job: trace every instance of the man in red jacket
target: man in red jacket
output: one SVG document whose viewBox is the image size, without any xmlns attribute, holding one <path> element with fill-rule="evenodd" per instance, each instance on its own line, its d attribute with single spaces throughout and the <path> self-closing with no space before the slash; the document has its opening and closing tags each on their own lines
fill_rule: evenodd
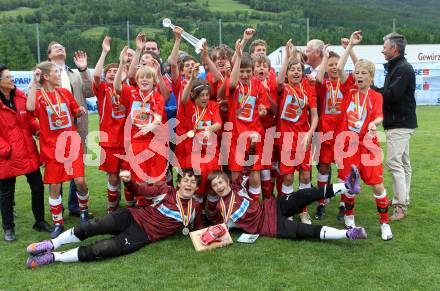
<svg viewBox="0 0 440 291">
<path fill-rule="evenodd" d="M 39 167 L 40 166 L 38 152 L 36 145 L 33 139 L 32 135 L 38 135 L 39 129 L 38 123 L 31 114 L 26 111 L 26 97 L 24 93 L 15 87 L 13 78 L 6 65 L 0 64 L 0 175 L 0 201 L 2 220 L 2 225 L 5 232 L 4 240 L 9 241 L 15 241 L 15 236 L 13 210 L 16 176 L 26 175 L 29 184 L 31 189 L 32 199 L 32 209 L 36 222 L 32 227 L 38 231 L 51 231 L 51 227 L 44 219 L 44 188 Z"/>
</svg>

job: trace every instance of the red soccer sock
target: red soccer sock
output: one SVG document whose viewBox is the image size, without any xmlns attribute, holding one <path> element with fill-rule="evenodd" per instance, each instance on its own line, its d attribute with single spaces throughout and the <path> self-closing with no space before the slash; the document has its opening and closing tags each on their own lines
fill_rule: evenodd
<svg viewBox="0 0 440 291">
<path fill-rule="evenodd" d="M 261 190 L 261 185 L 258 187 L 253 187 L 249 186 L 249 192 L 248 192 L 251 199 L 257 202 L 261 201 L 260 200 Z"/>
<path fill-rule="evenodd" d="M 340 196 L 344 196 L 345 208 L 345 215 L 354 215 L 355 195 L 343 194 Z"/>
<path fill-rule="evenodd" d="M 273 184 L 271 180 L 266 180 L 268 181 L 261 181 L 261 185 L 262 189 L 263 198 L 268 199 L 272 196 L 273 186 Z"/>
<path fill-rule="evenodd" d="M 134 206 L 136 202 L 134 196 L 135 195 L 133 195 L 129 192 L 127 188 L 124 188 L 124 195 L 126 202 L 126 206 L 128 207 L 132 207 Z"/>
<path fill-rule="evenodd" d="M 380 223 L 389 223 L 388 206 L 388 199 L 386 191 L 384 191 L 384 193 L 380 195 L 374 195 L 376 202 L 377 208 L 379 215 L 380 219 Z"/>
<path fill-rule="evenodd" d="M 76 192 L 76 193 L 78 200 L 80 210 L 83 211 L 87 210 L 88 208 L 89 193 L 84 193 Z"/>
<path fill-rule="evenodd" d="M 56 224 L 63 224 L 62 204 L 62 200 L 61 196 L 55 199 L 49 197 L 49 203 L 51 210 L 53 223 Z"/>
</svg>

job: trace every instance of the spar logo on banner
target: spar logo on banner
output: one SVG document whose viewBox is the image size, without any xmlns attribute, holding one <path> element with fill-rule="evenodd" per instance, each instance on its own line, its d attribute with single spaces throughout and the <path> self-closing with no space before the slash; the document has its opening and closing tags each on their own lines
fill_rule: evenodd
<svg viewBox="0 0 440 291">
<path fill-rule="evenodd" d="M 418 76 L 429 76 L 430 74 L 430 69 L 415 69 L 414 72 L 415 70 L 415 75 Z"/>
</svg>

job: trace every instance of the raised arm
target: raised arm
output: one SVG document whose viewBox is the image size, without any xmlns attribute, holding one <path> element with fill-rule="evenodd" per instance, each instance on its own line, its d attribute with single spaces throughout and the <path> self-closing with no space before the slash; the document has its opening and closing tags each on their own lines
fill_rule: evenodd
<svg viewBox="0 0 440 291">
<path fill-rule="evenodd" d="M 173 83 L 177 82 L 178 79 L 180 75 L 178 64 L 178 53 L 180 46 L 181 38 L 181 34 L 184 30 L 180 27 L 176 26 L 173 30 L 175 37 L 175 41 L 170 55 L 168 59 L 171 69 L 171 75 L 172 81 Z"/>
<path fill-rule="evenodd" d="M 127 49 L 128 51 L 128 46 L 125 46 L 122 50 L 120 54 L 120 60 L 118 68 L 114 81 L 114 89 L 117 94 L 120 94 L 122 90 L 122 77 L 125 63 L 127 62 L 128 56 Z"/>
<path fill-rule="evenodd" d="M 28 93 L 26 104 L 26 109 L 29 111 L 35 111 L 36 94 L 37 86 L 42 74 L 42 72 L 39 68 L 35 68 L 37 69 L 33 72 L 33 77 L 31 81 L 31 84 L 29 88 Z"/>
<path fill-rule="evenodd" d="M 105 60 L 107 55 L 110 50 L 110 45 L 111 39 L 109 36 L 105 36 L 105 37 L 102 43 L 102 51 L 97 63 L 96 64 L 94 72 L 93 84 L 95 88 L 99 87 L 101 81 L 101 77 Z"/>
<path fill-rule="evenodd" d="M 355 50 L 351 50 L 349 53 L 351 59 L 354 65 L 355 64 L 356 64 L 358 60 L 358 58 L 354 51 Z M 347 46 L 348 45 L 350 40 L 347 38 L 341 38 L 341 45 L 345 50 Z"/>
<path fill-rule="evenodd" d="M 256 30 L 252 28 L 247 28 L 243 33 L 243 37 L 240 44 L 241 44 L 242 50 L 243 51 L 248 42 L 251 40 L 256 32 Z M 236 52 L 235 52 L 231 60 L 232 63 L 236 63 L 235 62 L 237 56 Z"/>
<path fill-rule="evenodd" d="M 146 38 L 144 33 L 143 32 L 139 32 L 136 37 L 136 48 L 134 56 L 130 64 L 129 69 L 127 75 L 129 79 L 131 79 L 135 78 L 136 73 L 140 60 L 142 53 L 145 47 L 146 42 Z"/>
<path fill-rule="evenodd" d="M 197 78 L 197 76 L 199 72 L 199 65 L 201 65 L 197 63 L 197 65 L 196 63 L 192 72 L 191 77 L 188 83 L 185 87 L 182 93 L 181 103 L 185 105 L 188 101 L 190 97 L 191 92 L 194 83 Z"/>
<path fill-rule="evenodd" d="M 348 44 L 346 48 L 342 54 L 338 63 L 337 68 L 339 78 L 342 84 L 346 81 L 347 77 L 344 69 L 349 55 L 354 46 L 360 43 L 362 39 L 361 31 L 354 31 L 351 36 Z"/>
<path fill-rule="evenodd" d="M 203 63 L 207 64 L 209 69 L 209 72 L 211 72 L 213 76 L 213 82 L 216 82 L 223 79 L 223 77 L 219 71 L 218 70 L 216 66 L 211 59 L 208 52 L 208 44 L 205 42 L 203 49 L 201 53 L 202 55 Z"/>
<path fill-rule="evenodd" d="M 316 76 L 316 81 L 320 83 L 322 83 L 324 79 L 325 72 L 327 68 L 328 61 L 329 55 L 329 44 L 326 44 L 323 51 L 323 58 L 321 64 L 320 64 L 318 72 Z"/>
<path fill-rule="evenodd" d="M 234 63 L 230 78 L 230 90 L 235 89 L 238 83 L 239 79 L 241 60 L 242 56 L 243 48 L 241 44 L 241 40 L 239 39 L 238 39 L 235 44 L 235 49 L 236 59 Z"/>
<path fill-rule="evenodd" d="M 81 82 L 81 88 L 83 95 L 84 98 L 93 97 L 94 95 L 92 88 L 92 80 L 87 68 L 87 56 L 86 52 L 82 51 L 76 51 L 74 54 L 74 62 L 80 74 Z"/>
<path fill-rule="evenodd" d="M 281 93 L 283 86 L 284 85 L 287 71 L 287 66 L 293 51 L 296 50 L 292 42 L 292 38 L 291 40 L 290 38 L 286 44 L 284 60 L 283 60 L 279 73 L 277 77 L 277 89 L 278 93 Z"/>
</svg>

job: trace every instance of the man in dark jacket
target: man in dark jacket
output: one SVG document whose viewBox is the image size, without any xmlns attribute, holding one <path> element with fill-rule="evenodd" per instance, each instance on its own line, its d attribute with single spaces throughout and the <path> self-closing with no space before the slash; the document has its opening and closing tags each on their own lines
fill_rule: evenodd
<svg viewBox="0 0 440 291">
<path fill-rule="evenodd" d="M 409 204 L 409 196 L 411 180 L 411 168 L 409 154 L 409 140 L 417 125 L 415 91 L 416 82 L 414 69 L 407 61 L 404 56 L 405 52 L 406 40 L 404 36 L 396 33 L 392 33 L 387 35 L 383 38 L 384 42 L 382 53 L 388 62 L 384 65 L 386 77 L 384 83 L 384 87 L 377 89 L 383 96 L 383 116 L 384 114 L 383 126 L 386 132 L 387 142 L 387 164 L 393 179 L 393 190 L 394 196 L 392 202 L 394 209 L 391 220 L 402 220 L 406 215 L 406 211 Z"/>
</svg>

